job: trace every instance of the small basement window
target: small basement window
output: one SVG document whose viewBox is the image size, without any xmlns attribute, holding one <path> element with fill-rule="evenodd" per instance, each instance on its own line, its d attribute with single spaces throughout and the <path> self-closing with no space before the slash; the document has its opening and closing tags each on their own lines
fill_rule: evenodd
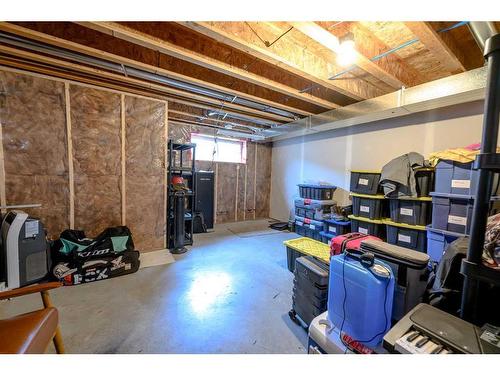
<svg viewBox="0 0 500 375">
<path fill-rule="evenodd" d="M 196 152 L 195 150 L 196 160 L 221 162 L 246 163 L 246 141 L 242 140 L 217 137 L 209 135 L 195 133 L 191 133 L 191 143 L 196 143 Z"/>
</svg>

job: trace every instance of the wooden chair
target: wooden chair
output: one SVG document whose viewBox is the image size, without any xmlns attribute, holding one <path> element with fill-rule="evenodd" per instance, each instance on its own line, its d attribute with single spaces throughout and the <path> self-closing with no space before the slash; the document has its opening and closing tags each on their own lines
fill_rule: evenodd
<svg viewBox="0 0 500 375">
<path fill-rule="evenodd" d="M 58 282 L 49 282 L 20 288 L 7 291 L 0 292 L 0 300 L 8 299 L 39 292 L 43 302 L 44 308 L 42 309 L 5 319 L 0 319 L 0 353 L 9 354 L 40 354 L 45 352 L 52 339 L 57 353 L 62 354 L 65 352 L 63 343 L 60 332 L 58 313 L 57 309 L 52 305 L 49 294 L 49 290 L 63 286 Z"/>
</svg>

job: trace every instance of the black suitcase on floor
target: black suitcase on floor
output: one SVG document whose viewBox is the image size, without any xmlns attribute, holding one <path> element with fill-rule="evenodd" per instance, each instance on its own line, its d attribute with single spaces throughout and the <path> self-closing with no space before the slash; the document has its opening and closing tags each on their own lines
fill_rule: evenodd
<svg viewBox="0 0 500 375">
<path fill-rule="evenodd" d="M 329 268 L 327 264 L 311 256 L 306 256 L 297 258 L 295 263 L 294 280 L 294 293 L 292 299 L 292 310 L 288 313 L 292 320 L 306 326 L 308 326 L 315 317 L 327 310 L 328 285 L 329 277 Z"/>
</svg>

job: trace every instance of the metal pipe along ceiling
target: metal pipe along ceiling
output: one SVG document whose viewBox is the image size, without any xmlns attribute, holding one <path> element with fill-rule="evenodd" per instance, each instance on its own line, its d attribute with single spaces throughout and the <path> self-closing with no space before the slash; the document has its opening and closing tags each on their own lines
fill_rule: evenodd
<svg viewBox="0 0 500 375">
<path fill-rule="evenodd" d="M 170 78 L 162 75 L 135 68 L 93 57 L 81 54 L 57 47 L 1 32 L 0 33 L 0 42 L 30 50 L 54 56 L 71 60 L 93 66 L 102 68 L 122 74 L 159 83 L 180 89 L 199 94 L 220 100 L 224 102 L 229 102 L 266 112 L 275 114 L 290 118 L 292 120 L 296 120 L 300 118 L 297 114 L 252 101 L 233 95 L 210 89 L 197 85 Z"/>
<path fill-rule="evenodd" d="M 473 21 L 475 22 L 470 22 L 468 26 L 472 33 L 477 44 L 478 44 L 482 51 L 484 50 L 485 42 L 488 38 L 499 32 L 493 22 L 481 22 Z"/>
</svg>

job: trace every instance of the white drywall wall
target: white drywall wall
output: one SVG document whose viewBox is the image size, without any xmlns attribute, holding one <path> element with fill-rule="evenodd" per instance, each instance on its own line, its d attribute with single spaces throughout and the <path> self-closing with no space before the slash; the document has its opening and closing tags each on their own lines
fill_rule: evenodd
<svg viewBox="0 0 500 375">
<path fill-rule="evenodd" d="M 270 216 L 280 220 L 287 220 L 293 207 L 293 201 L 298 195 L 297 183 L 322 181 L 331 183 L 339 187 L 333 196 L 340 204 L 349 204 L 348 192 L 351 169 L 381 170 L 382 166 L 394 158 L 411 151 L 419 152 L 426 157 L 432 152 L 466 145 L 481 141 L 483 102 L 479 101 L 427 112 L 330 131 L 275 142 L 273 146 Z"/>
</svg>

